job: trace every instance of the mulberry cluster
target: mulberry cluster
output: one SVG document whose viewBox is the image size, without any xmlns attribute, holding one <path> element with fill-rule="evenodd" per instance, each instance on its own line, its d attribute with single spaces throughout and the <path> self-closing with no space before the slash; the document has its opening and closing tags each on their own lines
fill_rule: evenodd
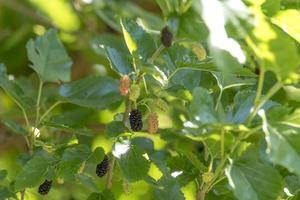
<svg viewBox="0 0 300 200">
<path fill-rule="evenodd" d="M 109 162 L 107 154 L 106 156 L 105 154 L 104 158 L 101 163 L 99 163 L 96 167 L 96 173 L 98 177 L 102 177 L 108 172 L 109 168 Z"/>
<path fill-rule="evenodd" d="M 131 83 L 130 79 L 128 75 L 125 75 L 121 77 L 120 80 L 119 91 L 121 96 L 126 96 L 128 93 L 130 89 L 130 83 Z"/>
<path fill-rule="evenodd" d="M 163 28 L 161 32 L 161 43 L 166 47 L 170 47 L 172 43 L 173 35 L 169 30 L 167 26 Z"/>
<path fill-rule="evenodd" d="M 153 134 L 157 132 L 159 124 L 158 118 L 156 113 L 150 113 L 148 116 L 147 120 L 148 130 L 149 133 Z"/>
<path fill-rule="evenodd" d="M 40 186 L 39 185 L 38 192 L 42 195 L 46 195 L 48 194 L 50 190 L 52 185 L 52 181 L 45 180 Z"/>
<path fill-rule="evenodd" d="M 131 129 L 134 131 L 138 131 L 142 130 L 143 124 L 142 120 L 142 116 L 141 112 L 137 109 L 135 109 L 130 112 L 130 114 L 129 118 Z"/>
</svg>

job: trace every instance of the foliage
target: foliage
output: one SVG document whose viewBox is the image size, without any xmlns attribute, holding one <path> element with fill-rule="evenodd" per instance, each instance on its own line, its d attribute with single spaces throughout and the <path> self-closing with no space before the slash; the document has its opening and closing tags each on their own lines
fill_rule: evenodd
<svg viewBox="0 0 300 200">
<path fill-rule="evenodd" d="M 76 58 L 71 55 L 72 37 L 76 37 L 79 17 L 70 11 L 69 4 L 64 1 L 52 1 L 68 11 L 69 20 L 75 23 L 71 26 L 63 25 L 47 6 L 35 1 L 31 2 L 49 16 L 58 30 L 52 28 L 21 46 L 26 48 L 31 76 L 25 78 L 12 76 L 10 68 L 0 64 L 0 86 L 6 94 L 1 97 L 9 97 L 17 108 L 0 112 L 1 124 L 26 143 L 26 147 L 15 159 L 17 167 L 2 167 L 0 159 L 0 199 L 40 199 L 36 189 L 46 180 L 53 180 L 53 187 L 45 199 L 148 199 L 175 200 L 192 199 L 203 200 L 226 199 L 250 200 L 300 199 L 300 109 L 299 105 L 300 77 L 299 30 L 296 18 L 300 18 L 296 2 L 281 0 L 239 0 L 235 1 L 205 0 L 156 0 L 154 4 L 160 8 L 161 15 L 144 10 L 132 1 L 108 0 L 95 0 L 87 7 L 114 31 L 110 33 L 89 35 L 87 55 L 104 57 L 107 74 L 101 74 L 101 70 L 76 80 L 71 78 L 71 67 Z M 144 126 L 142 130 L 132 128 L 129 120 L 132 109 L 141 112 Z M 102 179 L 96 176 L 96 166 L 101 163 L 106 154 L 109 158 L 109 171 Z M 160 31 L 167 26 L 173 39 L 171 46 L 162 45 Z M 151 114 L 155 116 L 155 126 L 159 125 L 158 131 L 147 132 L 147 117 Z M 130 78 L 124 92 L 120 95 L 120 81 L 124 76 Z M 75 192 L 66 193 L 68 189 Z"/>
</svg>

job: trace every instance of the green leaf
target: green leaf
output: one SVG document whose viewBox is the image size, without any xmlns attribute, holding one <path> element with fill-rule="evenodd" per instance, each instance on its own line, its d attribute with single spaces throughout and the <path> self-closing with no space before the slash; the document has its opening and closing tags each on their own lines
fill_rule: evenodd
<svg viewBox="0 0 300 200">
<path fill-rule="evenodd" d="M 25 136 L 28 135 L 28 132 L 21 126 L 14 121 L 7 119 L 3 119 L 2 122 L 3 124 L 16 134 L 23 135 Z"/>
<path fill-rule="evenodd" d="M 115 198 L 112 192 L 111 191 L 111 190 L 106 189 L 101 193 L 97 193 L 95 192 L 90 195 L 87 199 L 88 200 L 115 200 Z"/>
<path fill-rule="evenodd" d="M 91 163 L 95 165 L 99 164 L 103 160 L 105 153 L 103 149 L 104 148 L 98 147 L 97 147 L 93 152 L 87 162 L 87 163 Z"/>
<path fill-rule="evenodd" d="M 20 104 L 23 108 L 29 108 L 33 106 L 34 105 L 34 101 L 29 97 L 26 94 L 18 84 L 13 80 L 9 80 L 6 70 L 6 68 L 4 64 L 0 64 L 0 87 L 4 89 L 7 94 L 16 101 L 16 103 Z"/>
<path fill-rule="evenodd" d="M 121 155 L 119 160 L 120 167 L 123 174 L 126 178 L 128 181 L 133 182 L 140 180 L 147 176 L 147 175 L 150 165 L 149 161 L 143 156 L 144 153 L 145 152 L 135 146 L 131 146 L 129 150 L 124 154 Z"/>
<path fill-rule="evenodd" d="M 257 160 L 257 149 L 249 147 L 249 149 L 244 153 L 242 157 L 237 160 L 233 160 L 230 164 L 226 169 L 226 175 L 237 199 L 242 200 L 264 200 L 277 199 L 280 195 L 283 189 L 283 182 L 281 177 L 277 170 L 269 165 L 261 163 Z"/>
<path fill-rule="evenodd" d="M 283 10 L 279 11 L 276 15 L 271 18 L 271 22 L 275 24 L 292 37 L 299 43 L 300 43 L 300 28 L 298 22 L 300 21 L 300 17 L 299 10 L 293 9 L 289 9 L 287 10 Z"/>
<path fill-rule="evenodd" d="M 106 56 L 107 56 L 110 62 L 111 68 L 118 73 L 122 75 L 123 74 L 129 74 L 132 70 L 131 61 L 129 57 L 124 54 L 124 53 L 117 50 L 108 46 L 106 47 L 105 48 Z"/>
<path fill-rule="evenodd" d="M 280 6 L 281 0 L 267 0 L 261 5 L 263 6 L 261 6 L 264 13 L 268 16 L 272 16 L 276 14 L 280 9 Z"/>
<path fill-rule="evenodd" d="M 105 131 L 107 133 L 108 137 L 116 137 L 121 134 L 125 132 L 126 128 L 123 122 L 121 121 L 112 121 L 111 123 L 107 124 Z"/>
<path fill-rule="evenodd" d="M 195 179 L 199 174 L 199 170 L 193 165 L 188 157 L 184 155 L 180 155 L 169 158 L 167 161 L 167 165 L 169 168 L 171 173 L 176 172 L 182 172 L 181 174 L 176 177 L 173 178 L 176 179 L 181 186 L 183 186 L 187 184 L 191 181 Z"/>
<path fill-rule="evenodd" d="M 156 49 L 154 40 L 152 38 L 144 29 L 135 22 L 133 21 L 121 20 L 121 24 L 124 38 L 127 46 L 130 52 L 133 56 L 138 55 L 141 60 L 145 62 L 152 56 Z"/>
<path fill-rule="evenodd" d="M 243 86 L 248 85 L 255 85 L 256 83 L 256 79 L 252 78 L 240 78 L 234 75 L 228 74 L 224 74 L 220 72 L 214 72 L 213 74 L 217 81 L 219 88 L 224 90 L 227 89 L 235 87 Z"/>
<path fill-rule="evenodd" d="M 83 162 L 87 160 L 91 154 L 91 152 L 88 146 L 84 145 L 77 145 L 73 147 L 71 147 L 66 149 L 63 154 L 60 162 L 58 168 L 58 175 L 63 178 L 69 180 L 73 180 L 75 176 L 79 170 Z"/>
<path fill-rule="evenodd" d="M 281 165 L 300 176 L 300 150 L 299 146 L 300 138 L 300 128 L 286 125 L 282 125 L 274 126 L 268 125 L 268 127 L 264 129 L 267 144 L 267 148 L 266 152 L 270 159 L 273 163 Z"/>
<path fill-rule="evenodd" d="M 28 161 L 21 171 L 17 176 L 15 180 L 15 188 L 18 192 L 19 191 L 25 188 L 29 188 L 37 186 L 42 183 L 47 172 L 49 167 L 51 167 L 55 161 L 55 159 L 49 154 L 45 152 L 38 152 L 32 159 Z"/>
<path fill-rule="evenodd" d="M 51 29 L 43 35 L 38 37 L 35 41 L 31 40 L 26 45 L 28 57 L 33 64 L 29 66 L 36 71 L 43 82 L 58 82 L 62 81 L 65 82 L 70 81 L 72 61 L 70 59 L 63 45 L 58 38 L 57 33 L 54 29 Z"/>
<path fill-rule="evenodd" d="M 104 77 L 90 76 L 83 79 L 76 81 L 72 83 L 61 86 L 59 93 L 64 98 L 71 103 L 82 106 L 100 109 L 105 109 L 110 107 L 121 101 L 118 88 L 119 86 L 118 81 L 114 79 L 109 77 Z"/>
<path fill-rule="evenodd" d="M 48 122 L 43 122 L 43 125 L 47 127 L 55 128 L 60 130 L 63 131 L 76 134 L 79 135 L 90 136 L 94 136 L 94 133 L 90 130 L 88 128 L 84 127 L 77 125 L 79 126 L 70 126 L 63 124 L 57 123 L 50 121 Z"/>
<path fill-rule="evenodd" d="M 109 47 L 125 54 L 129 54 L 129 52 L 126 45 L 124 39 L 118 36 L 119 35 L 106 34 L 104 33 L 92 39 L 90 43 L 92 48 L 94 51 L 96 53 L 100 55 L 106 56 L 105 50 L 107 46 L 108 47 Z"/>
<path fill-rule="evenodd" d="M 252 49 L 257 57 L 260 65 L 266 69 L 274 72 L 279 80 L 289 83 L 295 82 L 300 78 L 298 70 L 299 65 L 300 61 L 300 57 L 295 43 L 292 39 L 276 26 L 270 23 L 266 20 L 264 15 L 259 11 L 255 11 L 255 20 L 260 21 L 257 25 L 248 35 L 247 41 L 249 45 Z"/>
<path fill-rule="evenodd" d="M 0 180 L 2 180 L 6 178 L 7 174 L 7 170 L 0 170 Z"/>
<path fill-rule="evenodd" d="M 286 175 L 285 180 L 287 187 L 291 194 L 295 194 L 294 195 L 300 192 L 300 179 L 299 177 L 294 175 L 289 175 L 291 176 L 287 176 Z"/>
<path fill-rule="evenodd" d="M 179 184 L 174 183 L 163 186 L 165 187 L 162 188 L 164 189 L 160 189 L 156 188 L 154 189 L 154 193 L 155 199 L 160 200 L 167 200 L 165 199 L 172 200 L 185 200 L 183 193 L 180 191 L 180 187 Z"/>
<path fill-rule="evenodd" d="M 0 186 L 0 199 L 6 200 L 11 198 L 16 199 L 17 199 L 17 196 L 14 194 L 16 193 L 14 193 L 6 187 L 4 187 Z"/>
<path fill-rule="evenodd" d="M 191 104 L 189 108 L 191 114 L 194 118 L 195 120 L 200 122 L 204 124 L 217 122 L 218 121 L 216 111 L 215 113 L 214 106 L 214 101 L 212 97 L 207 90 L 203 88 L 198 87 L 193 90 L 193 95 L 192 93 L 193 98 Z"/>
<path fill-rule="evenodd" d="M 77 174 L 76 176 L 85 187 L 95 192 L 97 192 L 99 190 L 95 182 L 92 177 L 89 176 L 85 174 Z"/>
</svg>

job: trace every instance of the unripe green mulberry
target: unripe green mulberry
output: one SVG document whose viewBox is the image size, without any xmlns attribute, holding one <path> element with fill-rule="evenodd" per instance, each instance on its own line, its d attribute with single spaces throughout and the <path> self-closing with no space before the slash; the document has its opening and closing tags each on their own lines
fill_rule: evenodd
<svg viewBox="0 0 300 200">
<path fill-rule="evenodd" d="M 140 95 L 140 87 L 137 85 L 135 84 L 131 86 L 130 91 L 129 99 L 132 101 L 136 101 Z"/>
<path fill-rule="evenodd" d="M 157 132 L 159 124 L 158 118 L 156 113 L 150 113 L 148 116 L 147 120 L 148 130 L 149 133 L 153 134 Z"/>
<path fill-rule="evenodd" d="M 142 130 L 143 124 L 142 120 L 142 116 L 141 112 L 137 109 L 133 110 L 130 113 L 129 119 L 131 128 L 134 131 L 138 131 Z"/>
<path fill-rule="evenodd" d="M 104 158 L 101 163 L 99 163 L 96 167 L 96 173 L 98 177 L 102 177 L 108 172 L 109 168 L 109 162 L 107 154 L 106 156 L 105 154 Z"/>
<path fill-rule="evenodd" d="M 39 185 L 38 192 L 42 195 L 46 195 L 48 194 L 50 190 L 52 185 L 52 181 L 45 180 L 40 186 Z"/>
<path fill-rule="evenodd" d="M 203 47 L 201 43 L 196 43 L 192 44 L 192 50 L 199 60 L 202 60 L 206 58 L 206 51 L 204 47 Z"/>
<path fill-rule="evenodd" d="M 214 173 L 210 172 L 206 172 L 202 174 L 202 179 L 204 183 L 208 183 L 209 182 L 213 179 L 214 175 Z"/>
<path fill-rule="evenodd" d="M 165 112 L 167 111 L 169 106 L 168 105 L 164 100 L 160 99 L 156 99 L 154 100 L 149 102 L 149 105 L 151 108 L 152 109 L 158 110 L 157 109 L 162 111 Z"/>
</svg>

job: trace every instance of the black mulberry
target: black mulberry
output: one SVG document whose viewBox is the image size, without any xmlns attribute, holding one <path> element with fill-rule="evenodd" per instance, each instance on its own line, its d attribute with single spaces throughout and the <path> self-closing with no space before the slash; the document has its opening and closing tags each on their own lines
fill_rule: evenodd
<svg viewBox="0 0 300 200">
<path fill-rule="evenodd" d="M 163 28 L 161 32 L 161 43 L 166 47 L 170 47 L 172 43 L 173 35 L 169 30 L 167 26 Z"/>
<path fill-rule="evenodd" d="M 130 112 L 130 114 L 129 118 L 131 129 L 134 131 L 138 131 L 142 130 L 143 124 L 142 120 L 142 116 L 141 112 L 137 109 L 135 109 Z"/>
<path fill-rule="evenodd" d="M 104 158 L 101 163 L 98 164 L 96 168 L 96 172 L 97 176 L 102 177 L 108 172 L 109 168 L 109 162 L 107 154 L 106 156 L 105 154 Z"/>
<path fill-rule="evenodd" d="M 46 195 L 48 194 L 50 190 L 52 185 L 52 181 L 45 180 L 40 186 L 39 185 L 38 192 L 42 195 Z"/>
</svg>

